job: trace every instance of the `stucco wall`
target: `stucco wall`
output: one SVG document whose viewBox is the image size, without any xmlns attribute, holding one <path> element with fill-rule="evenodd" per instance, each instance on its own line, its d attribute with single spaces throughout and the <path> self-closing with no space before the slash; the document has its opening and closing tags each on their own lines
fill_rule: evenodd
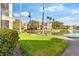
<svg viewBox="0 0 79 59">
<path fill-rule="evenodd" d="M 11 17 L 6 16 L 2 16 L 2 20 L 8 20 L 9 22 L 9 29 L 13 29 L 13 21 L 15 21 L 15 19 Z"/>
</svg>

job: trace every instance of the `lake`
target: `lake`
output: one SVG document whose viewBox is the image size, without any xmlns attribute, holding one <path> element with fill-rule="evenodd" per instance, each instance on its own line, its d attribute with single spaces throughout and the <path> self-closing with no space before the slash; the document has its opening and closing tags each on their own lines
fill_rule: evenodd
<svg viewBox="0 0 79 59">
<path fill-rule="evenodd" d="M 79 30 L 76 30 L 72 33 L 64 34 L 64 36 L 76 37 L 79 37 Z"/>
</svg>

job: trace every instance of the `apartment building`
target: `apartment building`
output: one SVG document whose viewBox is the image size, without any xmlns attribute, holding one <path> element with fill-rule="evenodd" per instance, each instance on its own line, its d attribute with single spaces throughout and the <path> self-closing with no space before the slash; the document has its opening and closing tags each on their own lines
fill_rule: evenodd
<svg viewBox="0 0 79 59">
<path fill-rule="evenodd" d="M 0 28 L 6 28 L 13 29 L 13 21 L 15 21 L 15 18 L 12 17 L 12 4 L 10 3 L 11 4 L 7 3 L 0 3 Z"/>
</svg>

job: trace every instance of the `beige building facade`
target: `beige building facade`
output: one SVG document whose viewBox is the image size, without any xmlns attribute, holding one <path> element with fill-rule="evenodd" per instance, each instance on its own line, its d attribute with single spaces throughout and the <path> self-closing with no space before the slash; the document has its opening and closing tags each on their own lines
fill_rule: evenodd
<svg viewBox="0 0 79 59">
<path fill-rule="evenodd" d="M 0 28 L 6 28 L 13 29 L 13 21 L 15 21 L 15 18 L 12 17 L 12 4 L 10 3 L 11 4 L 7 3 L 1 3 L 0 6 Z M 2 22 L 2 23 L 1 24 L 1 22 Z"/>
</svg>

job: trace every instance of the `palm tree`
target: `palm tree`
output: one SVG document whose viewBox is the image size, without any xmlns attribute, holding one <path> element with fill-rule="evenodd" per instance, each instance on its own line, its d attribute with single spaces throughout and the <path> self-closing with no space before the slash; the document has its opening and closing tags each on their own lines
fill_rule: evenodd
<svg viewBox="0 0 79 59">
<path fill-rule="evenodd" d="M 54 28 L 55 28 L 55 19 L 54 18 L 52 19 Z"/>
<path fill-rule="evenodd" d="M 49 19 L 49 24 L 52 19 L 52 17 L 48 16 L 45 18 Z M 51 27 L 50 32 L 52 29 Z"/>
<path fill-rule="evenodd" d="M 46 18 L 50 20 L 52 20 L 52 17 L 48 16 Z"/>
<path fill-rule="evenodd" d="M 53 19 L 52 19 L 54 23 L 55 21 L 54 17 Z"/>
</svg>

